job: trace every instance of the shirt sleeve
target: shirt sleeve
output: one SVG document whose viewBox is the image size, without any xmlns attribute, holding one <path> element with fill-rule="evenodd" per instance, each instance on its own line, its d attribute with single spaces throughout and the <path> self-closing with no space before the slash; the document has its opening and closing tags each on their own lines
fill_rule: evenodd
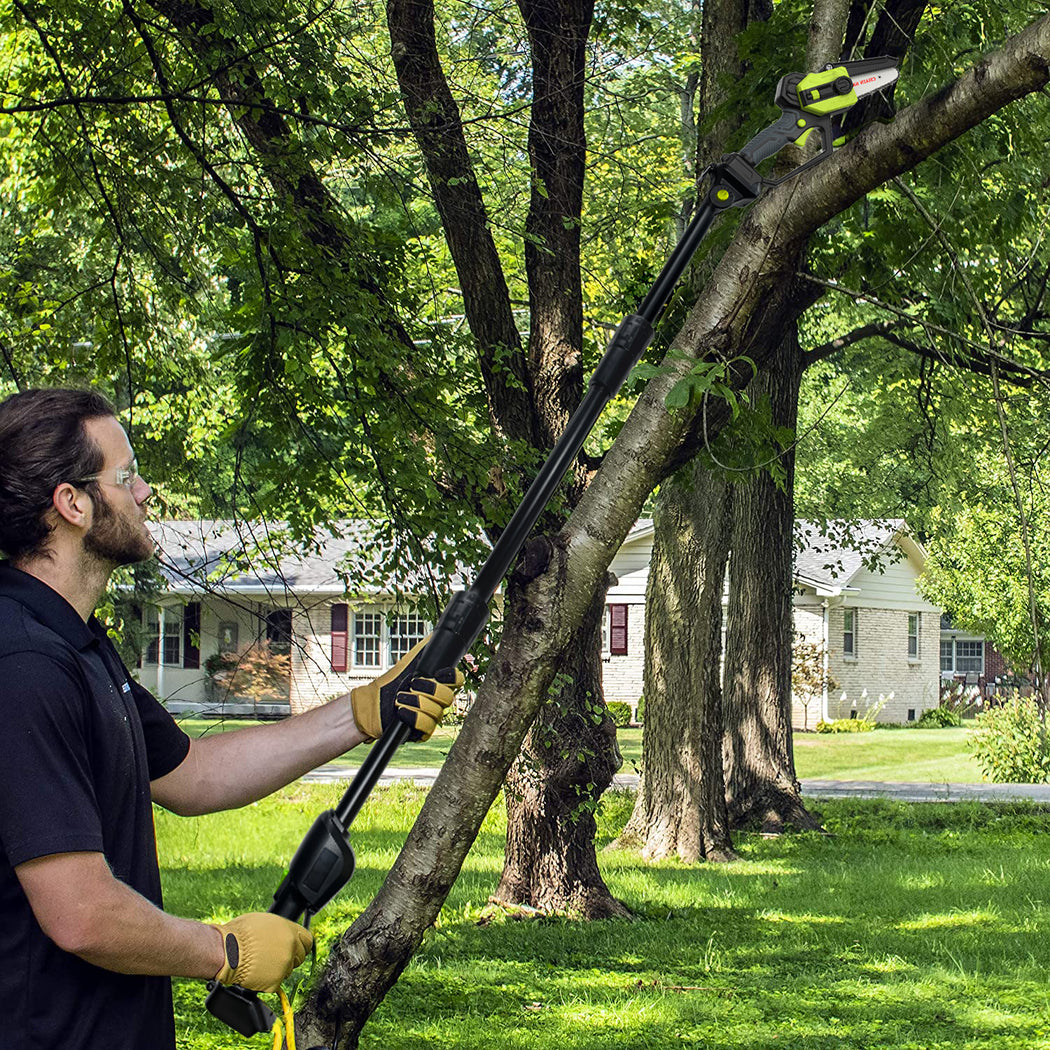
<svg viewBox="0 0 1050 1050">
<path fill-rule="evenodd" d="M 37 857 L 76 851 L 103 852 L 104 842 L 92 775 L 88 763 L 89 749 L 83 684 L 74 670 L 38 652 L 8 654 L 0 659 L 0 720 L 4 728 L 5 752 L 0 765 L 0 843 L 9 863 L 13 866 Z"/>
<path fill-rule="evenodd" d="M 149 776 L 151 781 L 170 773 L 182 763 L 190 750 L 190 738 L 177 724 L 172 716 L 148 690 L 133 679 L 130 679 L 131 690 L 140 716 L 146 745 Z"/>
</svg>

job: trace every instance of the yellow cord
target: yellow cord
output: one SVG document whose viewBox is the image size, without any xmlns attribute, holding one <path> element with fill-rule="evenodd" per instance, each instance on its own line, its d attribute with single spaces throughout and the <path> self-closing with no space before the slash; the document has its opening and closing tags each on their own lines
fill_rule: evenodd
<svg viewBox="0 0 1050 1050">
<path fill-rule="evenodd" d="M 272 1029 L 274 1037 L 273 1050 L 281 1050 L 286 1035 L 287 1039 L 287 1050 L 296 1050 L 294 1030 L 294 1013 L 283 988 L 278 989 L 284 1021 L 283 1029 L 281 1019 L 276 1019 Z"/>
<path fill-rule="evenodd" d="M 282 987 L 279 992 L 285 1024 L 287 1043 L 287 1050 L 296 1050 L 294 1030 L 294 1013 L 290 1003 Z"/>
</svg>

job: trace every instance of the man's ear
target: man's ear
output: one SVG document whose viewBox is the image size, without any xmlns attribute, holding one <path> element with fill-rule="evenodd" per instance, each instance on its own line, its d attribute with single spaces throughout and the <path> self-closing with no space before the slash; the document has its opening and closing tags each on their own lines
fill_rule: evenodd
<svg viewBox="0 0 1050 1050">
<path fill-rule="evenodd" d="M 58 485 L 54 491 L 52 498 L 52 504 L 59 517 L 74 526 L 83 527 L 88 524 L 88 515 L 92 505 L 90 497 L 84 489 L 80 489 L 67 482 Z"/>
</svg>

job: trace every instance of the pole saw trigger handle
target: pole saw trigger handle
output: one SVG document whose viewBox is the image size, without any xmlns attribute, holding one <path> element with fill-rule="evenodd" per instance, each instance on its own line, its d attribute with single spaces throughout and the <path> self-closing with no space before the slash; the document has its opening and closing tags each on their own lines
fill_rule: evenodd
<svg viewBox="0 0 1050 1050">
<path fill-rule="evenodd" d="M 778 185 L 825 159 L 840 144 L 843 117 L 861 98 L 893 83 L 899 77 L 894 59 L 885 57 L 843 63 L 812 74 L 788 73 L 778 81 L 775 100 L 782 113 L 778 120 L 752 138 L 739 152 L 726 155 L 707 169 L 712 176 L 707 195 L 708 202 L 718 211 L 746 205 L 758 198 L 764 188 Z M 791 143 L 804 144 L 814 131 L 820 136 L 820 152 L 779 179 L 769 179 L 758 172 L 757 166 Z"/>
<path fill-rule="evenodd" d="M 815 131 L 821 139 L 820 153 L 784 177 L 789 178 L 825 158 L 838 142 L 843 117 L 861 98 L 893 83 L 899 77 L 894 59 L 885 57 L 831 65 L 816 74 L 789 73 L 782 77 L 777 86 L 775 101 L 783 113 L 775 123 L 758 134 L 740 151 L 740 155 L 754 167 L 790 143 L 804 144 Z M 777 184 L 766 179 L 767 185 Z"/>
</svg>

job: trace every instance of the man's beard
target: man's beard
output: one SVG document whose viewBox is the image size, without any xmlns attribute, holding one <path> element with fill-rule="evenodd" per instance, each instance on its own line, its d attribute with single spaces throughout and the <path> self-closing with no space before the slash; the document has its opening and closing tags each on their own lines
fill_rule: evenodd
<svg viewBox="0 0 1050 1050">
<path fill-rule="evenodd" d="M 133 564 L 147 560 L 154 554 L 154 543 L 142 526 L 130 522 L 111 507 L 100 492 L 98 497 L 93 501 L 95 513 L 93 522 L 83 539 L 84 549 L 101 560 L 120 566 Z"/>
</svg>

